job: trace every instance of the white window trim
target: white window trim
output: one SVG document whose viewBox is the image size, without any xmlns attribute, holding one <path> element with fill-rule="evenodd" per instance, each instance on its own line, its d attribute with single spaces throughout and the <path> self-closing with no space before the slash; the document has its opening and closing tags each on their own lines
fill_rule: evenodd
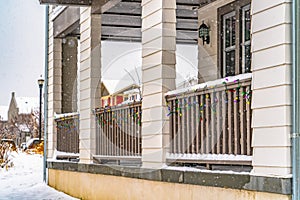
<svg viewBox="0 0 300 200">
<path fill-rule="evenodd" d="M 247 5 L 242 8 L 242 21 L 243 19 L 242 28 L 242 41 L 241 45 L 242 49 L 242 73 L 245 73 L 245 47 L 250 45 L 251 43 L 251 39 L 247 41 L 245 41 L 245 22 L 244 24 L 245 16 L 245 12 L 249 10 L 250 12 L 250 4 Z"/>
<path fill-rule="evenodd" d="M 222 20 L 223 25 L 222 30 L 223 28 L 223 35 L 224 33 L 222 44 L 223 42 L 223 48 L 222 52 L 223 56 L 223 76 L 227 75 L 226 74 L 226 54 L 227 52 L 232 50 L 236 48 L 236 44 L 232 46 L 226 48 L 226 19 L 233 17 L 236 15 L 236 12 L 234 11 L 228 13 L 223 16 L 223 20 Z"/>
</svg>

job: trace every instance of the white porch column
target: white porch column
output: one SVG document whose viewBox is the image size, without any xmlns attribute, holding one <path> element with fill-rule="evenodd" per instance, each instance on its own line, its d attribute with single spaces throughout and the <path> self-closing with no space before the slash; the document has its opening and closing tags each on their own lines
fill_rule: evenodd
<svg viewBox="0 0 300 200">
<path fill-rule="evenodd" d="M 62 110 L 61 108 L 62 113 L 66 113 L 77 112 L 77 77 L 78 59 L 77 61 L 78 53 L 78 41 L 77 37 L 71 36 L 67 36 L 69 37 L 65 37 L 62 41 L 62 95 Z"/>
<path fill-rule="evenodd" d="M 167 111 L 164 94 L 168 91 L 175 89 L 175 71 L 176 58 L 175 54 L 176 46 L 176 0 L 143 0 L 142 3 L 142 80 L 143 84 L 142 123 L 142 157 L 143 167 L 152 168 L 160 168 L 166 163 L 166 153 L 168 149 L 169 137 L 169 124 L 167 115 Z"/>
<path fill-rule="evenodd" d="M 101 16 L 91 14 L 91 7 L 85 8 L 80 8 L 80 31 L 81 35 L 80 42 L 80 81 L 79 85 L 80 89 L 80 103 L 79 107 L 80 115 L 80 131 L 79 135 L 80 143 L 79 147 L 80 149 L 80 163 L 90 163 L 94 160 L 92 156 L 95 154 L 95 139 L 96 135 L 95 118 L 92 112 L 93 109 L 100 106 L 100 88 L 97 87 L 101 82 Z"/>
<path fill-rule="evenodd" d="M 61 113 L 61 100 L 62 68 L 62 43 L 61 39 L 54 39 L 53 32 L 53 23 L 51 19 L 52 17 L 52 9 L 49 9 L 49 36 L 48 40 L 49 40 L 48 63 L 48 116 L 48 136 L 47 157 L 52 158 L 54 150 L 56 149 L 56 138 L 57 140 L 56 124 L 54 120 L 54 113 Z"/>
<path fill-rule="evenodd" d="M 291 0 L 282 0 L 270 1 L 252 0 L 252 45 L 253 97 L 252 103 L 253 115 L 252 119 L 253 133 L 253 168 L 252 173 L 259 175 L 286 175 L 291 174 L 291 152 L 290 148 L 291 118 L 291 58 L 292 54 L 291 49 L 291 12 Z"/>
</svg>

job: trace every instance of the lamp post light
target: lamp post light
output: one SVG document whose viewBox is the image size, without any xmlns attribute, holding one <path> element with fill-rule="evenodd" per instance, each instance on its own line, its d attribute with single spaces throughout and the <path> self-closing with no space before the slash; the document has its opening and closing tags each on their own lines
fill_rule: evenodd
<svg viewBox="0 0 300 200">
<path fill-rule="evenodd" d="M 41 116 L 42 112 L 42 88 L 44 83 L 44 79 L 40 78 L 39 80 L 38 78 L 39 92 L 39 141 L 41 141 L 41 137 L 42 121 L 42 114 Z"/>
</svg>

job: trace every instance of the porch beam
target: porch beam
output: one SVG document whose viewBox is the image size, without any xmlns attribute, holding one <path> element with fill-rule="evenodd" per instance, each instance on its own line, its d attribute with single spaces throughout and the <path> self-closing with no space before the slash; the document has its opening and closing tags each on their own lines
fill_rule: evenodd
<svg viewBox="0 0 300 200">
<path fill-rule="evenodd" d="M 70 34 L 79 27 L 80 9 L 81 8 L 75 7 L 67 7 L 58 17 L 54 19 L 53 23 L 54 33 L 54 37 L 65 37 L 65 36 Z"/>
<path fill-rule="evenodd" d="M 199 7 L 202 7 L 207 5 L 217 0 L 199 0 Z"/>
<path fill-rule="evenodd" d="M 121 2 L 123 0 L 110 0 L 110 1 L 106 3 L 106 4 L 101 7 L 101 12 L 103 13 L 109 10 Z"/>
<path fill-rule="evenodd" d="M 93 0 L 91 5 L 92 9 L 91 12 L 94 14 L 99 14 L 104 13 L 111 9 L 120 3 L 123 0 L 99 0 L 97 1 Z"/>
</svg>

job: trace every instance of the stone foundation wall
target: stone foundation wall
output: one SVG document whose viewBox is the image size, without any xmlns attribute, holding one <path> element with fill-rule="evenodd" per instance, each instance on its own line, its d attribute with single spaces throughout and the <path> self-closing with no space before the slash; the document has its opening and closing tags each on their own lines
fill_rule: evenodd
<svg viewBox="0 0 300 200">
<path fill-rule="evenodd" d="M 48 184 L 56 189 L 81 199 L 120 199 L 124 200 L 129 199 L 154 199 L 158 200 L 173 199 L 171 200 L 182 199 L 195 199 L 216 200 L 291 200 L 291 178 L 285 178 L 263 177 L 253 176 L 246 174 L 229 174 L 217 172 L 185 171 L 166 169 L 161 169 L 157 170 L 134 167 L 111 166 L 103 165 L 62 162 L 49 162 L 48 167 L 49 178 Z"/>
</svg>

